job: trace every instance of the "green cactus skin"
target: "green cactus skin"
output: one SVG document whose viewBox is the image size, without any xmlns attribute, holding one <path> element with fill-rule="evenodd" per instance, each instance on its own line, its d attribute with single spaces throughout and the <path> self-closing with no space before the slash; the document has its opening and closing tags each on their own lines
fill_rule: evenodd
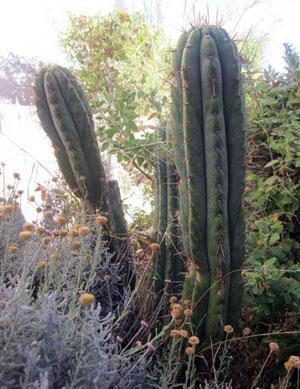
<svg viewBox="0 0 300 389">
<path fill-rule="evenodd" d="M 158 204 L 157 205 L 157 230 L 156 240 L 160 245 L 160 251 L 156 254 L 154 270 L 155 281 L 153 291 L 155 293 L 157 302 L 160 300 L 164 288 L 166 272 L 166 234 L 168 214 L 168 200 L 167 185 L 168 181 L 167 174 L 167 164 L 164 152 L 160 152 L 158 163 L 156 170 L 157 182 L 157 190 L 156 188 Z M 163 122 L 158 130 L 158 136 L 157 136 L 159 143 L 166 141 L 166 131 Z"/>
<path fill-rule="evenodd" d="M 105 174 L 94 129 L 93 120 L 85 94 L 70 71 L 62 67 L 56 65 L 43 68 L 37 75 L 35 81 L 35 91 L 37 112 L 41 122 L 42 126 L 52 142 L 60 169 L 67 183 L 77 196 L 87 201 L 92 211 L 98 210 L 108 216 L 108 221 L 103 232 L 103 240 L 113 255 L 112 260 L 124 261 L 124 283 L 134 285 L 132 253 L 129 244 L 126 222 L 124 217 L 118 184 L 114 181 L 106 182 Z M 83 181 L 81 176 L 86 177 Z"/>
<path fill-rule="evenodd" d="M 187 269 L 183 287 L 182 300 L 191 300 L 194 313 L 192 320 L 194 331 L 207 341 L 222 337 L 222 326 L 227 323 L 237 327 L 240 314 L 241 292 L 241 274 L 240 269 L 243 263 L 244 237 L 244 224 L 242 200 L 245 170 L 245 151 L 246 137 L 243 95 L 241 91 L 241 78 L 239 57 L 234 43 L 223 28 L 204 26 L 182 34 L 175 51 L 172 63 L 174 78 L 172 93 L 171 119 L 172 143 L 176 158 L 176 165 L 180 178 L 180 196 L 185 195 L 185 199 L 180 199 L 180 210 Z"/>
<path fill-rule="evenodd" d="M 56 65 L 41 70 L 36 77 L 35 89 L 37 112 L 45 131 L 50 138 L 54 147 L 57 161 L 68 184 L 78 196 L 87 200 L 94 209 L 98 207 L 102 212 L 108 212 L 107 202 L 105 196 L 105 175 L 95 134 L 93 127 L 93 120 L 89 109 L 87 100 L 82 89 L 68 70 L 62 67 Z M 85 180 L 83 183 L 79 178 L 85 176 Z"/>
</svg>

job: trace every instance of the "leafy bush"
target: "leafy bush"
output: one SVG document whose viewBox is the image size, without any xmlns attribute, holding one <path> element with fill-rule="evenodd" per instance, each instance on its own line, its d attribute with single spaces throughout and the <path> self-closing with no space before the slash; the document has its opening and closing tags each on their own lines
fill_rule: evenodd
<svg viewBox="0 0 300 389">
<path fill-rule="evenodd" d="M 283 75 L 279 75 L 270 68 L 265 72 L 264 77 L 257 86 L 256 107 L 250 118 L 248 168 L 248 181 L 246 189 L 246 197 L 248 208 L 248 261 L 249 269 L 246 273 L 247 288 L 255 307 L 257 318 L 266 318 L 270 321 L 276 320 L 288 312 L 295 312 L 299 310 L 300 298 L 300 209 L 299 205 L 300 191 L 300 79 L 299 58 L 289 45 L 285 45 L 285 58 L 288 66 L 287 73 Z"/>
</svg>

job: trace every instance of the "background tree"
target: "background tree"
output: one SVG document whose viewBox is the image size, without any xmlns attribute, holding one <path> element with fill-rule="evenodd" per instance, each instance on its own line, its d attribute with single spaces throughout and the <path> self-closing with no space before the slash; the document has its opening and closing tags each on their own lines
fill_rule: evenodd
<svg viewBox="0 0 300 389">
<path fill-rule="evenodd" d="M 12 53 L 10 53 L 6 56 L 0 56 L 0 101 L 14 104 L 18 103 L 22 105 L 33 105 L 33 89 L 32 89 L 34 74 L 35 76 L 37 69 L 43 64 L 34 59 L 22 57 Z"/>
<path fill-rule="evenodd" d="M 147 25 L 143 16 L 136 14 L 131 15 L 119 10 L 105 17 L 93 16 L 76 16 L 70 18 L 68 28 L 62 39 L 62 43 L 69 58 L 89 97 L 97 121 L 102 150 L 108 150 L 117 156 L 119 162 L 126 164 L 129 171 L 137 169 L 143 178 L 149 179 L 156 159 L 155 150 L 155 136 L 153 132 L 156 120 L 165 114 L 163 106 L 167 107 L 167 70 L 169 66 L 169 52 L 167 48 L 168 44 L 162 32 L 158 30 L 151 30 Z"/>
</svg>

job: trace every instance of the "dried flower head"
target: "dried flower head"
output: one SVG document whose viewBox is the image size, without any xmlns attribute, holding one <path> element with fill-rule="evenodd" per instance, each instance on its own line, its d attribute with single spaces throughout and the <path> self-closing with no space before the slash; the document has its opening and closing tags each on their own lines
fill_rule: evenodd
<svg viewBox="0 0 300 389">
<path fill-rule="evenodd" d="M 85 226 L 81 227 L 78 230 L 78 231 L 81 237 L 82 235 L 83 237 L 89 235 L 90 231 L 89 227 Z"/>
<path fill-rule="evenodd" d="M 171 296 L 169 300 L 170 303 L 172 304 L 176 303 L 178 299 L 177 298 L 176 296 Z"/>
<path fill-rule="evenodd" d="M 109 219 L 105 216 L 101 215 L 97 215 L 96 218 L 96 223 L 100 225 L 104 225 L 107 224 L 108 220 Z"/>
<path fill-rule="evenodd" d="M 272 221 L 275 222 L 279 220 L 279 218 L 278 213 L 277 215 L 276 213 L 272 215 Z"/>
<path fill-rule="evenodd" d="M 107 282 L 111 280 L 111 276 L 108 274 L 106 274 L 103 276 L 103 280 Z"/>
<path fill-rule="evenodd" d="M 171 329 L 170 336 L 170 337 L 175 338 L 179 338 L 180 336 L 180 331 L 175 329 L 173 329 L 172 331 Z"/>
<path fill-rule="evenodd" d="M 42 245 L 45 247 L 48 246 L 51 241 L 51 238 L 49 237 L 44 237 L 42 241 Z"/>
<path fill-rule="evenodd" d="M 195 345 L 199 344 L 200 342 L 199 338 L 196 336 L 192 336 L 188 339 L 188 343 L 194 346 Z"/>
<path fill-rule="evenodd" d="M 31 197 L 30 195 L 28 199 L 30 202 L 34 202 L 35 200 L 35 196 L 31 195 Z"/>
<path fill-rule="evenodd" d="M 243 335 L 245 336 L 249 336 L 251 333 L 252 332 L 250 328 L 249 327 L 245 327 L 243 330 Z"/>
<path fill-rule="evenodd" d="M 19 234 L 19 238 L 22 240 L 29 240 L 32 236 L 32 232 L 27 230 L 23 231 L 22 230 Z"/>
<path fill-rule="evenodd" d="M 232 334 L 234 330 L 232 326 L 230 325 L 225 325 L 224 328 L 225 333 L 230 334 L 231 332 Z"/>
<path fill-rule="evenodd" d="M 184 316 L 187 318 L 191 318 L 193 314 L 193 310 L 189 308 L 188 308 L 184 310 Z"/>
<path fill-rule="evenodd" d="M 41 235 L 45 233 L 45 228 L 41 226 L 39 226 L 36 228 L 36 232 Z"/>
<path fill-rule="evenodd" d="M 19 173 L 15 172 L 14 171 L 13 176 L 14 178 L 18 180 L 20 180 L 20 178 L 21 178 Z"/>
<path fill-rule="evenodd" d="M 17 252 L 19 248 L 18 247 L 16 244 L 12 244 L 8 249 L 9 253 L 13 254 Z"/>
<path fill-rule="evenodd" d="M 94 303 L 95 303 L 96 299 L 94 295 L 90 293 L 84 293 L 84 294 L 80 296 L 79 301 L 80 304 L 83 305 L 90 305 Z"/>
<path fill-rule="evenodd" d="M 270 352 L 275 352 L 279 351 L 279 347 L 278 343 L 274 342 L 270 342 L 269 344 L 269 348 Z"/>
<path fill-rule="evenodd" d="M 86 261 L 90 261 L 92 258 L 90 254 L 85 254 L 85 259 Z"/>
<path fill-rule="evenodd" d="M 81 245 L 81 242 L 79 241 L 73 241 L 71 245 L 72 249 L 76 250 L 80 249 Z"/>
<path fill-rule="evenodd" d="M 2 210 L 4 214 L 9 214 L 13 211 L 14 207 L 14 206 L 10 204 L 7 204 L 3 206 Z"/>
<path fill-rule="evenodd" d="M 53 219 L 55 223 L 61 226 L 65 224 L 66 224 L 66 218 L 64 216 L 60 215 L 56 215 Z"/>
<path fill-rule="evenodd" d="M 46 211 L 44 214 L 45 218 L 52 218 L 53 217 L 53 213 L 50 211 Z"/>
<path fill-rule="evenodd" d="M 293 355 L 289 357 L 288 362 L 287 360 L 284 364 L 285 369 L 288 371 L 289 371 L 294 368 L 300 369 L 300 357 L 298 356 L 293 356 Z"/>
<path fill-rule="evenodd" d="M 73 237 L 78 237 L 79 235 L 79 233 L 77 229 L 74 229 L 70 230 L 70 236 Z"/>
<path fill-rule="evenodd" d="M 187 338 L 188 336 L 188 332 L 186 330 L 182 329 L 180 330 L 179 331 L 180 337 L 183 338 Z"/>
<path fill-rule="evenodd" d="M 63 238 L 67 236 L 68 236 L 68 231 L 63 229 L 59 231 L 59 236 Z"/>
<path fill-rule="evenodd" d="M 27 223 L 29 222 L 23 224 L 23 230 L 32 231 L 34 230 L 34 224 L 32 223 Z"/>
<path fill-rule="evenodd" d="M 160 251 L 160 244 L 156 243 L 151 243 L 150 246 L 149 246 L 152 251 L 152 252 L 156 252 Z"/>
<path fill-rule="evenodd" d="M 40 269 L 44 269 L 46 266 L 46 262 L 43 260 L 39 260 L 37 263 L 37 268 Z"/>
<path fill-rule="evenodd" d="M 194 354 L 195 352 L 195 351 L 194 347 L 188 347 L 185 349 L 185 353 L 190 356 Z"/>
<path fill-rule="evenodd" d="M 87 181 L 86 180 L 86 176 L 85 176 L 82 175 L 78 177 L 78 181 L 81 182 Z"/>
</svg>

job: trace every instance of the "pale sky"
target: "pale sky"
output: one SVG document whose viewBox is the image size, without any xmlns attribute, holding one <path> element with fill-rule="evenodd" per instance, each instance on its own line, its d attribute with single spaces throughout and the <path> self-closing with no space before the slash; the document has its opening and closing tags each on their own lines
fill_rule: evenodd
<svg viewBox="0 0 300 389">
<path fill-rule="evenodd" d="M 283 51 L 282 46 L 285 41 L 291 43 L 300 51 L 299 17 L 300 9 L 300 0 L 212 0 L 208 1 L 198 0 L 161 0 L 164 28 L 169 37 L 175 42 L 183 26 L 187 24 L 200 14 L 205 16 L 209 13 L 210 23 L 214 22 L 217 10 L 219 15 L 223 15 L 224 25 L 231 33 L 233 29 L 239 33 L 247 32 L 251 26 L 258 35 L 266 34 L 269 40 L 266 50 L 265 65 L 271 64 L 279 70 L 283 67 L 282 55 Z M 0 0 L 0 53 L 11 51 L 27 56 L 35 56 L 46 62 L 55 62 L 67 65 L 66 60 L 58 44 L 58 36 L 60 32 L 64 31 L 69 13 L 76 14 L 104 14 L 114 9 L 114 0 Z M 127 9 L 144 12 L 146 8 L 150 9 L 155 0 L 123 0 Z M 235 30 L 234 26 L 246 5 L 257 2 L 256 5 L 246 11 Z M 186 3 L 186 10 L 184 18 L 184 7 Z"/>
</svg>

